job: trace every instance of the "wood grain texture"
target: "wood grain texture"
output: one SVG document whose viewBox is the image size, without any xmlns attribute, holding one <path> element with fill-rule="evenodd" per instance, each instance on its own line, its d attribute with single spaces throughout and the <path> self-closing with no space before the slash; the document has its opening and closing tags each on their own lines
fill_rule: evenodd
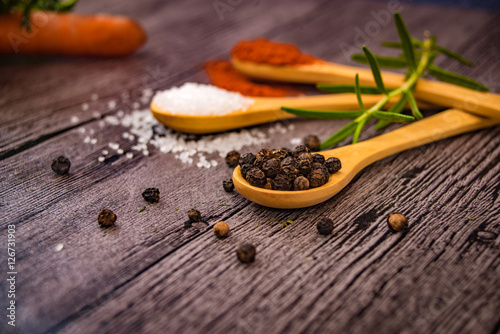
<svg viewBox="0 0 500 334">
<path fill-rule="evenodd" d="M 232 173 L 217 156 L 220 166 L 208 170 L 182 164 L 171 155 L 152 150 L 149 157 L 138 155 L 129 160 L 115 155 L 102 164 L 96 161 L 109 141 L 118 141 L 126 151 L 132 145 L 120 137 L 124 128 L 107 126 L 103 131 L 91 112 L 114 115 L 121 109 L 129 113 L 144 88 L 163 89 L 189 81 L 207 82 L 200 68 L 204 60 L 225 56 L 238 39 L 260 36 L 296 43 L 307 52 L 340 63 L 348 63 L 339 43 L 353 44 L 357 27 L 363 28 L 373 18 L 370 13 L 388 8 L 386 2 L 280 1 L 244 1 L 221 21 L 210 2 L 193 1 L 171 2 L 142 1 L 81 2 L 78 11 L 130 15 L 142 22 L 151 40 L 137 55 L 124 59 L 0 57 L 0 206 L 2 210 L 0 244 L 6 245 L 6 225 L 16 224 L 18 273 L 18 321 L 15 329 L 0 321 L 1 333 L 226 333 L 369 333 L 497 333 L 500 329 L 500 237 L 500 131 L 498 127 L 472 133 L 434 143 L 384 159 L 365 169 L 347 188 L 326 203 L 301 210 L 273 210 L 250 203 L 236 193 L 224 193 L 220 183 Z M 440 65 L 481 80 L 500 93 L 498 13 L 403 4 L 402 13 L 411 32 L 419 36 L 424 27 L 438 34 L 440 43 L 471 58 L 478 66 L 468 69 L 447 60 L 439 60 Z M 293 120 L 285 121 L 295 126 L 295 133 L 272 134 L 270 140 L 276 147 L 290 146 L 290 139 L 316 133 L 324 139 L 346 121 Z M 408 234 L 393 234 L 386 228 L 385 217 L 394 210 L 406 213 L 411 225 Z M 234 254 L 238 244 L 249 241 L 257 245 L 257 260 L 251 265 L 241 265 Z M 72 161 L 71 175 L 56 177 L 48 166 L 54 156 L 65 153 Z M 366 42 L 376 52 L 385 52 L 376 43 L 397 38 L 396 30 L 390 24 Z M 95 218 L 102 207 L 108 207 L 118 215 L 116 227 L 100 229 Z M 140 192 L 151 185 L 160 188 L 161 201 L 138 213 L 145 205 Z M 315 221 L 324 215 L 335 220 L 335 233 L 325 238 L 316 232 Z M 186 210 L 197 206 L 207 223 L 185 228 Z M 210 226 L 223 219 L 232 227 L 229 238 L 215 239 Z M 83 144 L 82 128 L 96 130 L 97 145 Z M 361 139 L 377 135 L 370 125 Z M 118 101 L 116 110 L 108 110 L 107 102 Z M 1 292 L 0 308 L 5 311 L 6 299 Z M 284 229 L 279 220 L 294 220 Z M 0 291 L 7 291 L 6 281 L 1 279 Z M 100 95 L 98 101 L 89 100 L 92 93 Z M 58 253 L 54 248 L 62 242 L 64 249 Z M 89 103 L 89 111 L 82 110 L 82 103 Z M 3 251 L 0 262 L 7 262 Z"/>
</svg>

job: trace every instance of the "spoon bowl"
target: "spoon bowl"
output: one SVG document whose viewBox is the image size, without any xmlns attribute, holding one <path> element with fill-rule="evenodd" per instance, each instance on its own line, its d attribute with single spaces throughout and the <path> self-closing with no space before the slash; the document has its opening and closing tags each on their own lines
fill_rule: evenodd
<svg viewBox="0 0 500 334">
<path fill-rule="evenodd" d="M 378 160 L 399 152 L 445 138 L 491 126 L 500 123 L 500 120 L 487 119 L 454 109 L 450 109 L 403 127 L 396 130 L 359 143 L 321 152 L 325 158 L 334 157 L 340 158 L 343 168 L 337 173 L 330 175 L 329 181 L 321 187 L 300 191 L 279 191 L 260 188 L 252 186 L 242 177 L 239 166 L 233 171 L 233 182 L 237 191 L 243 196 L 253 202 L 267 207 L 289 209 L 306 207 L 321 203 L 332 197 L 342 190 L 362 169 Z"/>
</svg>

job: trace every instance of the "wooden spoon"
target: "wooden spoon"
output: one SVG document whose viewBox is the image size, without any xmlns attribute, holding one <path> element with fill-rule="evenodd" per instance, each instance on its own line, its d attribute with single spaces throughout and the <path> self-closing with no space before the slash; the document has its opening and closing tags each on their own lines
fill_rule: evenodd
<svg viewBox="0 0 500 334">
<path fill-rule="evenodd" d="M 364 168 L 374 162 L 401 151 L 445 138 L 499 124 L 500 120 L 487 119 L 454 109 L 445 111 L 390 132 L 359 143 L 321 152 L 326 158 L 335 157 L 341 159 L 342 169 L 338 172 L 331 175 L 329 181 L 324 185 L 320 187 L 302 191 L 283 191 L 269 190 L 252 186 L 242 177 L 239 166 L 233 171 L 233 180 L 235 187 L 240 194 L 251 201 L 267 207 L 289 209 L 307 207 L 323 202 L 332 197 L 339 192 Z"/>
<path fill-rule="evenodd" d="M 253 78 L 299 83 L 319 83 L 354 84 L 355 73 L 359 73 L 360 84 L 375 84 L 371 70 L 325 62 L 321 62 L 309 65 L 277 66 L 242 61 L 232 57 L 231 62 L 236 69 L 247 76 Z M 462 109 L 480 115 L 500 119 L 500 95 L 496 94 L 481 92 L 442 82 L 419 79 L 414 92 L 416 99 L 437 105 Z M 399 87 L 404 80 L 404 75 L 385 71 L 381 73 L 386 87 Z"/>
<path fill-rule="evenodd" d="M 254 104 L 244 111 L 239 110 L 220 116 L 206 116 L 174 114 L 166 110 L 162 110 L 156 103 L 151 103 L 150 107 L 155 118 L 160 122 L 172 129 L 182 132 L 197 134 L 202 134 L 218 132 L 241 128 L 253 125 L 265 123 L 287 118 L 296 117 L 281 110 L 282 106 L 298 108 L 306 108 L 322 110 L 334 109 L 341 110 L 358 109 L 359 107 L 355 94 L 328 94 L 326 95 L 281 98 L 270 98 L 252 97 Z M 370 107 L 379 101 L 381 97 L 378 95 L 363 95 L 363 101 L 366 107 Z M 388 105 L 395 103 L 398 99 L 392 99 Z M 420 106 L 427 107 L 425 104 Z"/>
</svg>

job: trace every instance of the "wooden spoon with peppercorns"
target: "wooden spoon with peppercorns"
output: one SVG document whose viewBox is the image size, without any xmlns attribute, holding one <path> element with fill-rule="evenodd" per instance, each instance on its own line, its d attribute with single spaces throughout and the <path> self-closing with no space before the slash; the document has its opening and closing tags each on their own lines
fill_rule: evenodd
<svg viewBox="0 0 500 334">
<path fill-rule="evenodd" d="M 449 137 L 499 124 L 500 120 L 488 119 L 470 114 L 456 109 L 450 109 L 390 132 L 359 143 L 321 152 L 325 158 L 336 157 L 340 159 L 342 164 L 342 169 L 335 174 L 331 174 L 328 182 L 321 187 L 300 191 L 277 191 L 252 186 L 242 177 L 239 166 L 233 171 L 233 180 L 236 190 L 244 197 L 258 204 L 269 207 L 289 209 L 307 207 L 326 201 L 342 190 L 363 168 L 377 161 L 396 153 L 425 144 Z"/>
</svg>

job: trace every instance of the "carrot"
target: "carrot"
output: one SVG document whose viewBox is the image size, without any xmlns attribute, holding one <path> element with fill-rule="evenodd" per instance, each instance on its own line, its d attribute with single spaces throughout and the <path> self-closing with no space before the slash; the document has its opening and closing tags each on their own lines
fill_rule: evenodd
<svg viewBox="0 0 500 334">
<path fill-rule="evenodd" d="M 0 15 L 0 53 L 9 54 L 44 54 L 82 56 L 125 56 L 131 54 L 144 44 L 147 38 L 145 32 L 138 23 L 131 19 L 123 16 L 114 16 L 101 14 L 91 15 L 82 15 L 70 13 L 60 13 L 45 11 L 35 11 L 30 14 L 31 32 L 21 25 L 21 14 L 8 14 Z"/>
</svg>

